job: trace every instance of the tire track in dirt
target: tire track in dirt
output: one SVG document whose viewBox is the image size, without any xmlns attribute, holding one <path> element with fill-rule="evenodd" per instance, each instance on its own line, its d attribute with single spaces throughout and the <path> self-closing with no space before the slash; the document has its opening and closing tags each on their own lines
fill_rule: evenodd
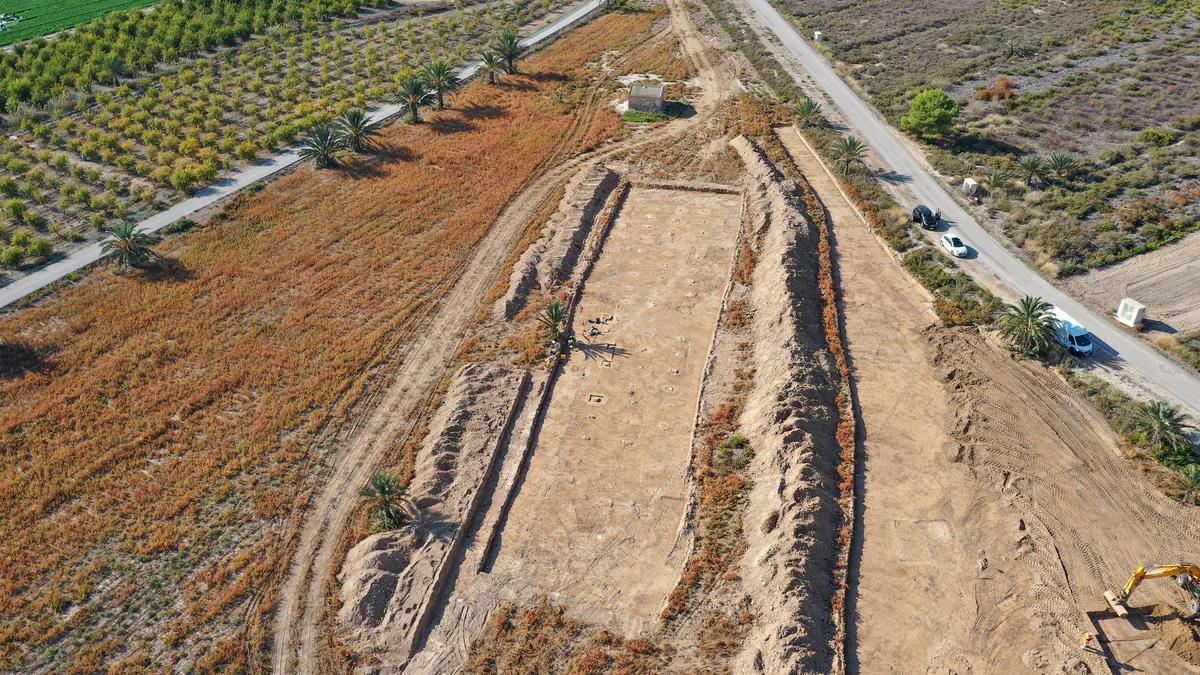
<svg viewBox="0 0 1200 675">
<path fill-rule="evenodd" d="M 280 591 L 272 649 L 272 667 L 275 672 L 318 672 L 321 631 L 324 624 L 326 580 L 346 523 L 359 504 L 358 490 L 390 448 L 402 443 L 413 428 L 412 416 L 420 411 L 459 346 L 459 339 L 477 310 L 477 306 L 519 238 L 526 222 L 540 211 L 557 186 L 585 164 L 683 134 L 711 117 L 725 93 L 681 1 L 670 0 L 670 27 L 680 40 L 685 56 L 697 66 L 700 79 L 705 83 L 695 117 L 673 121 L 632 139 L 616 142 L 558 164 L 533 181 L 507 206 L 474 251 L 458 282 L 453 286 L 426 328 L 406 348 L 406 356 L 378 404 L 343 452 L 330 459 L 333 469 L 309 507 L 296 541 L 286 580 Z"/>
</svg>

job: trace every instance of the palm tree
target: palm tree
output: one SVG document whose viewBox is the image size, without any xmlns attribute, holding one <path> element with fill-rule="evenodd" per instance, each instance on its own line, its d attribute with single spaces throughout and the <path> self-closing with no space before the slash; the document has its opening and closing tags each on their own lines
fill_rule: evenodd
<svg viewBox="0 0 1200 675">
<path fill-rule="evenodd" d="M 1048 157 L 1047 167 L 1050 173 L 1060 180 L 1067 180 L 1074 174 L 1077 168 L 1077 161 L 1073 156 L 1067 153 L 1053 153 Z"/>
<path fill-rule="evenodd" d="M 1182 497 L 1183 502 L 1189 504 L 1200 504 L 1200 464 L 1193 463 L 1183 467 L 1180 472 L 1184 482 L 1184 493 Z"/>
<path fill-rule="evenodd" d="M 408 112 L 410 123 L 416 124 L 420 122 L 419 107 L 427 104 L 433 96 L 422 78 L 414 76 L 408 76 L 403 82 L 399 91 L 396 95 L 394 101 L 402 105 Z"/>
<path fill-rule="evenodd" d="M 513 29 L 507 29 L 499 36 L 493 45 L 493 49 L 505 64 L 505 71 L 510 74 L 515 74 L 517 70 L 515 62 L 523 50 L 520 43 L 517 31 Z"/>
<path fill-rule="evenodd" d="M 138 231 L 133 223 L 120 223 L 104 230 L 108 236 L 101 244 L 103 253 L 111 256 L 110 260 L 114 265 L 124 269 L 142 267 L 151 260 L 157 257 L 151 247 L 160 240 L 154 235 Z"/>
<path fill-rule="evenodd" d="M 500 56 L 495 52 L 490 50 L 486 50 L 480 54 L 481 64 L 480 69 L 485 75 L 489 84 L 497 84 L 499 74 L 503 69 L 503 62 Z"/>
<path fill-rule="evenodd" d="M 455 71 L 448 63 L 442 60 L 438 60 L 424 66 L 421 71 L 421 76 L 427 86 L 435 92 L 439 110 L 444 109 L 444 94 L 457 88 L 460 83 Z"/>
<path fill-rule="evenodd" d="M 834 145 L 833 154 L 834 164 L 842 175 L 849 175 L 856 167 L 865 168 L 864 158 L 866 151 L 866 146 L 861 140 L 854 136 L 847 136 L 842 138 Z"/>
<path fill-rule="evenodd" d="M 552 300 L 537 318 L 539 322 L 547 329 L 550 341 L 556 341 L 561 337 L 566 318 L 566 313 L 561 303 L 557 300 Z"/>
<path fill-rule="evenodd" d="M 1018 161 L 1018 169 L 1021 176 L 1031 188 L 1043 181 L 1046 171 L 1045 163 L 1038 157 L 1034 155 L 1030 155 L 1022 158 Z"/>
<path fill-rule="evenodd" d="M 825 122 L 821 105 L 810 98 L 806 98 L 800 104 L 795 107 L 793 111 L 795 116 L 804 127 L 821 127 Z"/>
<path fill-rule="evenodd" d="M 1175 406 L 1163 401 L 1138 404 L 1132 412 L 1132 421 L 1135 427 L 1145 438 L 1150 445 L 1160 453 L 1178 453 L 1185 456 L 1191 449 L 1191 442 L 1188 434 L 1193 427 L 1188 423 L 1185 415 Z"/>
<path fill-rule="evenodd" d="M 1008 339 L 1017 350 L 1029 356 L 1035 356 L 1044 352 L 1050 345 L 1054 338 L 1059 323 L 1052 313 L 1053 306 L 1036 296 L 1025 296 L 1016 302 L 1005 306 L 998 319 L 998 325 L 1001 335 Z"/>
<path fill-rule="evenodd" d="M 378 123 L 372 123 L 366 113 L 360 109 L 352 108 L 345 111 L 339 120 L 337 128 L 339 139 L 343 146 L 357 153 L 369 152 L 374 146 L 373 137 L 377 136 L 380 131 Z"/>
<path fill-rule="evenodd" d="M 372 475 L 368 484 L 362 490 L 360 494 L 371 502 L 375 510 L 376 515 L 385 527 L 392 529 L 398 528 L 411 518 L 414 509 L 405 494 L 406 489 L 395 475 L 380 472 Z"/>
<path fill-rule="evenodd" d="M 326 168 L 338 165 L 336 153 L 345 147 L 341 135 L 328 124 L 320 124 L 312 129 L 303 142 L 299 151 L 299 156 L 303 159 L 310 160 L 317 168 Z"/>
<path fill-rule="evenodd" d="M 989 190 L 994 191 L 1002 188 L 1008 177 L 1007 172 L 1002 169 L 994 169 L 984 178 Z"/>
</svg>

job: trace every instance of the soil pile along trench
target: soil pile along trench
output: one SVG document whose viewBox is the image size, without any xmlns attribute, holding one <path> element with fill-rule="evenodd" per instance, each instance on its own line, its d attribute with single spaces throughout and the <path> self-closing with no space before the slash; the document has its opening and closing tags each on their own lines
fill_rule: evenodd
<svg viewBox="0 0 1200 675">
<path fill-rule="evenodd" d="M 741 672 L 823 672 L 832 668 L 833 625 L 830 620 L 836 531 L 839 526 L 837 473 L 839 448 L 836 442 L 838 375 L 822 327 L 822 302 L 818 287 L 818 230 L 804 215 L 797 186 L 783 178 L 751 141 L 741 137 L 732 141 L 749 172 L 746 200 L 751 230 L 762 238 L 752 285 L 754 356 L 758 369 L 742 418 L 743 428 L 757 452 L 750 471 L 755 480 L 746 513 L 748 547 L 741 568 L 755 618 L 735 667 Z"/>
</svg>

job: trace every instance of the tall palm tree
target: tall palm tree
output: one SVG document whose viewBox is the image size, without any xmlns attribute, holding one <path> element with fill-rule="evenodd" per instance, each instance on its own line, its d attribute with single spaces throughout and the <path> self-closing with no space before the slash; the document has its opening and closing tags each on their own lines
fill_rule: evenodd
<svg viewBox="0 0 1200 675">
<path fill-rule="evenodd" d="M 561 337 L 566 318 L 566 313 L 561 303 L 557 300 L 552 300 L 538 317 L 538 321 L 546 328 L 551 341 L 556 341 Z"/>
<path fill-rule="evenodd" d="M 424 66 L 421 71 L 421 76 L 427 86 L 435 92 L 439 111 L 444 109 L 444 94 L 454 90 L 459 86 L 460 82 L 453 67 L 443 60 L 438 60 Z"/>
<path fill-rule="evenodd" d="M 374 137 L 380 133 L 379 124 L 371 122 L 364 110 L 352 108 L 345 111 L 338 122 L 337 130 L 339 139 L 344 146 L 353 151 L 359 153 L 369 152 L 374 146 Z"/>
<path fill-rule="evenodd" d="M 1043 182 L 1046 172 L 1046 168 L 1044 162 L 1038 157 L 1034 155 L 1029 155 L 1020 159 L 1017 164 L 1019 173 L 1024 181 L 1031 187 L 1033 187 Z"/>
<path fill-rule="evenodd" d="M 1030 356 L 1035 356 L 1044 352 L 1052 344 L 1059 323 L 1052 313 L 1053 306 L 1038 297 L 1024 296 L 1016 302 L 1005 306 L 998 319 L 998 327 L 1001 334 L 1020 352 Z"/>
<path fill-rule="evenodd" d="M 1186 416 L 1175 406 L 1162 400 L 1137 405 L 1132 412 L 1132 420 L 1138 431 L 1142 433 L 1148 443 L 1160 453 L 1172 452 L 1183 453 L 1190 450 L 1191 444 L 1188 434 L 1193 427 L 1188 423 Z"/>
<path fill-rule="evenodd" d="M 491 50 L 486 50 L 480 54 L 481 65 L 480 69 L 485 75 L 489 84 L 497 84 L 499 73 L 503 71 L 504 66 L 503 61 L 497 53 Z"/>
<path fill-rule="evenodd" d="M 854 136 L 847 136 L 840 139 L 833 147 L 833 159 L 835 166 L 843 176 L 851 173 L 857 168 L 865 168 L 865 162 L 866 146 L 861 140 Z"/>
<path fill-rule="evenodd" d="M 104 230 L 108 236 L 101 244 L 103 252 L 111 256 L 110 260 L 114 265 L 125 269 L 142 267 L 157 256 L 151 247 L 158 242 L 158 238 L 154 235 L 138 231 L 133 223 L 120 223 Z"/>
<path fill-rule="evenodd" d="M 394 100 L 407 110 L 410 123 L 415 124 L 420 123 L 419 111 L 420 107 L 429 103 L 433 95 L 422 78 L 415 76 L 408 76 L 403 82 Z"/>
<path fill-rule="evenodd" d="M 1077 168 L 1078 164 L 1074 156 L 1067 153 L 1054 153 L 1049 156 L 1047 163 L 1047 170 L 1059 180 L 1066 180 L 1073 176 Z"/>
<path fill-rule="evenodd" d="M 823 125 L 825 121 L 823 115 L 823 111 L 820 103 L 810 98 L 806 98 L 801 103 L 796 106 L 793 111 L 795 116 L 804 127 L 819 127 Z"/>
<path fill-rule="evenodd" d="M 299 151 L 299 156 L 303 159 L 310 160 L 317 168 L 326 168 L 336 166 L 338 162 L 336 153 L 345 147 L 340 135 L 334 128 L 327 124 L 320 124 L 312 129 L 303 142 Z"/>
<path fill-rule="evenodd" d="M 391 474 L 379 472 L 372 475 L 368 484 L 361 491 L 361 496 L 369 500 L 374 507 L 377 516 L 386 527 L 394 529 L 399 527 L 412 517 L 413 506 L 405 494 L 406 490 L 397 477 Z"/>
<path fill-rule="evenodd" d="M 515 74 L 517 70 L 515 62 L 523 50 L 520 44 L 519 37 L 517 31 L 511 28 L 505 30 L 496 40 L 492 48 L 503 61 L 505 65 L 505 71 L 511 74 Z"/>
</svg>

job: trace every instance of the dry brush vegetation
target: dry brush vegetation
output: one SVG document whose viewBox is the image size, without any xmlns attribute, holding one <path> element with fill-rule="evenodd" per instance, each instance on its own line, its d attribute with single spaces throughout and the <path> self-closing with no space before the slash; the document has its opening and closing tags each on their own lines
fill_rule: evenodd
<svg viewBox="0 0 1200 675">
<path fill-rule="evenodd" d="M 1145 1 L 1131 3 L 1096 0 L 1071 4 L 1044 2 L 991 2 L 950 7 L 942 3 L 877 0 L 865 4 L 809 0 L 784 0 L 778 3 L 806 28 L 824 31 L 828 51 L 889 118 L 899 120 L 918 88 L 945 88 L 962 108 L 958 127 L 930 148 L 931 163 L 954 185 L 971 175 L 988 189 L 983 208 L 994 222 L 1050 274 L 1070 274 L 1152 250 L 1200 228 L 1197 191 L 1200 187 L 1200 165 L 1194 160 L 1200 139 L 1200 94 L 1191 75 L 1200 65 L 1200 16 L 1193 1 Z M 890 19 L 863 26 L 858 17 L 876 12 Z"/>
<path fill-rule="evenodd" d="M 383 151 L 338 171 L 298 170 L 257 195 L 239 198 L 206 226 L 169 241 L 161 251 L 173 262 L 157 274 L 120 276 L 98 273 L 0 323 L 5 355 L 21 358 L 0 380 L 0 444 L 8 471 L 0 481 L 2 610 L 0 637 L 5 668 L 89 672 L 117 663 L 149 669 L 171 666 L 225 671 L 251 667 L 261 657 L 273 591 L 310 483 L 306 479 L 341 425 L 352 419 L 366 396 L 403 354 L 403 345 L 454 281 L 469 253 L 509 198 L 535 173 L 581 110 L 560 97 L 614 39 L 645 28 L 650 16 L 612 15 L 570 34 L 496 87 L 474 83 L 425 126 L 393 126 L 382 135 Z"/>
</svg>

